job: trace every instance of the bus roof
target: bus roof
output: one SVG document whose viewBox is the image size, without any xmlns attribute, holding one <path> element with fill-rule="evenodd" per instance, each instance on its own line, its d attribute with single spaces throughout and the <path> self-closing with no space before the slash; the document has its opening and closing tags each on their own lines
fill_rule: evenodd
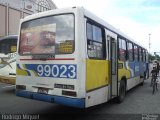
<svg viewBox="0 0 160 120">
<path fill-rule="evenodd" d="M 84 10 L 84 14 L 90 18 L 94 20 L 99 21 L 99 23 L 107 28 L 111 31 L 127 39 L 128 40 L 133 42 L 139 46 L 142 46 L 140 47 L 147 49 L 145 47 L 138 42 L 133 39 L 125 34 L 121 31 L 116 28 L 107 22 L 100 18 L 95 15 L 89 11 L 85 9 Z"/>
<path fill-rule="evenodd" d="M 100 22 L 96 22 L 104 26 L 111 31 L 125 38 L 130 41 L 131 41 L 139 46 L 143 47 L 141 48 L 145 48 L 145 47 L 141 45 L 141 44 L 134 40 L 133 39 L 122 32 L 105 21 L 95 15 L 82 7 L 71 7 L 69 8 L 63 8 L 51 10 L 47 11 L 34 14 L 28 16 L 23 19 L 21 19 L 21 22 L 23 22 L 38 18 L 48 16 L 57 14 L 70 13 L 74 12 L 78 10 L 78 11 L 82 11 L 84 15 L 85 16 L 93 20 L 98 21 Z"/>
</svg>

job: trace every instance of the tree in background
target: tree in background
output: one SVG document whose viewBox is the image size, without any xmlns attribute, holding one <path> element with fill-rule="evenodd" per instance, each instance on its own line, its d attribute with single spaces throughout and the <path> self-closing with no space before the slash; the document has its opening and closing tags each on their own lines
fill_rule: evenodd
<svg viewBox="0 0 160 120">
<path fill-rule="evenodd" d="M 157 60 L 160 61 L 160 56 L 157 54 L 154 55 L 150 54 L 149 55 L 149 61 Z"/>
</svg>

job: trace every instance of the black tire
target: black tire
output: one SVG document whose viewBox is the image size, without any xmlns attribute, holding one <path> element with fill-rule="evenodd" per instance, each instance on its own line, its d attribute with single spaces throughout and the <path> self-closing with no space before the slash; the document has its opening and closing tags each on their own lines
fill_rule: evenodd
<svg viewBox="0 0 160 120">
<path fill-rule="evenodd" d="M 143 86 L 144 84 L 144 78 L 143 81 L 138 85 Z"/>
<path fill-rule="evenodd" d="M 144 73 L 144 75 L 139 78 L 142 79 L 143 77 L 143 81 L 138 85 L 143 86 L 144 84 L 144 80 L 146 80 L 146 73 Z"/>
<path fill-rule="evenodd" d="M 126 88 L 125 81 L 123 80 L 121 80 L 120 85 L 119 92 L 119 96 L 117 97 L 117 101 L 118 103 L 122 103 L 125 97 L 126 92 Z"/>
<path fill-rule="evenodd" d="M 144 72 L 144 80 L 148 79 L 147 78 L 147 74 L 148 73 Z"/>
<path fill-rule="evenodd" d="M 144 84 L 144 80 L 138 85 L 143 86 Z"/>
</svg>

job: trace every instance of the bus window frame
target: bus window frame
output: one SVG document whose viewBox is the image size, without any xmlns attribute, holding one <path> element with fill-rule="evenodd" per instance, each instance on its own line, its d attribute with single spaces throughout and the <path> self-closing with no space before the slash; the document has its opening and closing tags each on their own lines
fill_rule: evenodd
<svg viewBox="0 0 160 120">
<path fill-rule="evenodd" d="M 134 48 L 133 50 L 134 47 L 132 42 L 128 41 L 127 42 L 127 52 L 128 56 L 127 54 L 129 62 L 133 62 L 134 60 L 134 50 L 133 52 Z M 131 44 L 132 50 L 131 48 L 131 53 L 129 49 L 129 48 Z M 132 56 L 132 59 L 129 58 Z M 132 55 L 129 54 L 133 53 L 132 54 Z"/>
<path fill-rule="evenodd" d="M 143 62 L 146 62 L 146 51 L 143 47 Z"/>
<path fill-rule="evenodd" d="M 0 40 L 0 44 L 4 42 L 6 48 L 6 44 L 7 44 L 7 47 L 10 49 L 7 51 L 4 52 L 4 54 L 13 53 L 16 52 L 18 50 L 16 49 L 16 51 L 12 52 L 11 49 L 12 46 L 15 46 L 17 48 L 17 41 L 18 41 L 18 37 L 16 38 L 16 37 L 13 37 L 13 38 L 12 37 L 6 38 Z M 0 53 L 3 53 L 0 51 Z M 7 43 L 9 41 L 9 43 Z M 6 42 L 6 43 L 5 42 Z"/>
<path fill-rule="evenodd" d="M 52 55 L 56 56 L 54 55 L 69 55 L 74 54 L 75 50 L 75 46 L 76 42 L 75 38 L 77 37 L 75 37 L 76 31 L 76 27 L 75 29 L 76 25 L 76 17 L 74 13 L 73 12 L 69 12 L 69 13 L 58 14 L 43 16 L 44 17 L 40 17 L 26 21 L 22 22 L 20 26 L 20 31 L 19 32 L 20 34 L 18 38 L 19 40 L 18 39 L 18 44 L 16 45 L 18 45 L 17 49 L 18 47 L 17 52 L 20 56 L 32 56 L 30 55 L 35 56 L 37 55 L 40 56 L 44 57 L 42 56 L 46 57 L 46 55 Z M 21 54 L 20 51 L 20 44 L 21 40 L 20 42 L 21 35 L 21 32 L 22 24 L 28 22 L 35 20 L 44 18 L 49 17 L 57 16 L 62 15 L 67 15 L 68 14 L 72 14 L 73 16 L 73 23 L 74 21 L 73 26 L 74 24 L 73 28 L 74 26 L 73 31 L 73 36 L 74 34 L 73 41 L 74 41 L 73 44 L 74 42 L 73 48 L 73 52 L 72 53 L 58 54 L 54 53 L 54 54 L 53 53 L 39 54 Z"/>
<path fill-rule="evenodd" d="M 133 47 L 134 49 L 134 61 L 138 62 L 139 60 L 139 54 L 138 56 L 139 53 L 138 49 L 138 45 L 134 44 Z M 137 50 L 136 49 L 137 53 L 135 54 L 135 46 Z M 135 55 L 138 55 L 136 56 L 138 57 L 135 57 Z"/>
<path fill-rule="evenodd" d="M 126 39 L 122 37 L 118 37 L 118 59 L 121 61 L 127 61 L 128 57 L 127 59 L 127 43 Z M 125 43 L 125 54 L 124 52 L 125 56 L 124 54 L 124 59 L 121 59 L 120 54 L 121 56 L 120 52 L 120 48 L 121 49 L 119 45 L 120 42 L 119 42 L 121 39 L 121 46 L 123 49 L 122 41 L 126 42 Z"/>
<path fill-rule="evenodd" d="M 143 62 L 143 59 L 142 56 L 143 58 L 142 53 L 142 47 L 139 46 L 138 49 L 139 61 L 139 62 Z"/>
<path fill-rule="evenodd" d="M 105 60 L 107 56 L 106 47 L 106 41 L 105 32 L 105 28 L 101 25 L 94 21 L 88 18 L 87 17 L 86 26 L 86 34 L 87 48 L 87 54 L 89 59 L 98 60 Z M 94 57 L 90 57 L 88 54 L 88 42 L 90 42 L 91 41 L 96 43 L 100 43 L 102 46 L 102 58 Z M 90 24 L 91 26 L 95 26 L 101 29 L 101 32 L 102 42 L 99 42 L 99 41 L 88 39 L 87 32 L 87 24 Z M 93 39 L 93 32 L 92 34 L 92 39 Z M 93 28 L 92 29 L 93 31 Z"/>
</svg>

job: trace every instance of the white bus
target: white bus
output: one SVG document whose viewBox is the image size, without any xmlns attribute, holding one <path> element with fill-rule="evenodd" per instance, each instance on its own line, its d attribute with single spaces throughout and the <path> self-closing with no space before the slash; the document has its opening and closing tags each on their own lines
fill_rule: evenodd
<svg viewBox="0 0 160 120">
<path fill-rule="evenodd" d="M 11 84 L 15 84 L 16 76 L 16 56 L 17 40 L 18 36 L 16 35 L 9 35 L 11 36 L 7 36 L 0 39 L 0 82 L 3 82 Z"/>
<path fill-rule="evenodd" d="M 53 103 L 76 107 L 81 108 L 85 108 L 106 102 L 111 99 L 116 97 L 119 102 L 123 102 L 126 91 L 139 84 L 143 84 L 147 71 L 147 50 L 143 47 L 110 25 L 83 8 L 75 7 L 74 8 L 58 9 L 32 15 L 21 20 L 19 34 L 17 62 L 16 95 L 19 96 Z"/>
</svg>

